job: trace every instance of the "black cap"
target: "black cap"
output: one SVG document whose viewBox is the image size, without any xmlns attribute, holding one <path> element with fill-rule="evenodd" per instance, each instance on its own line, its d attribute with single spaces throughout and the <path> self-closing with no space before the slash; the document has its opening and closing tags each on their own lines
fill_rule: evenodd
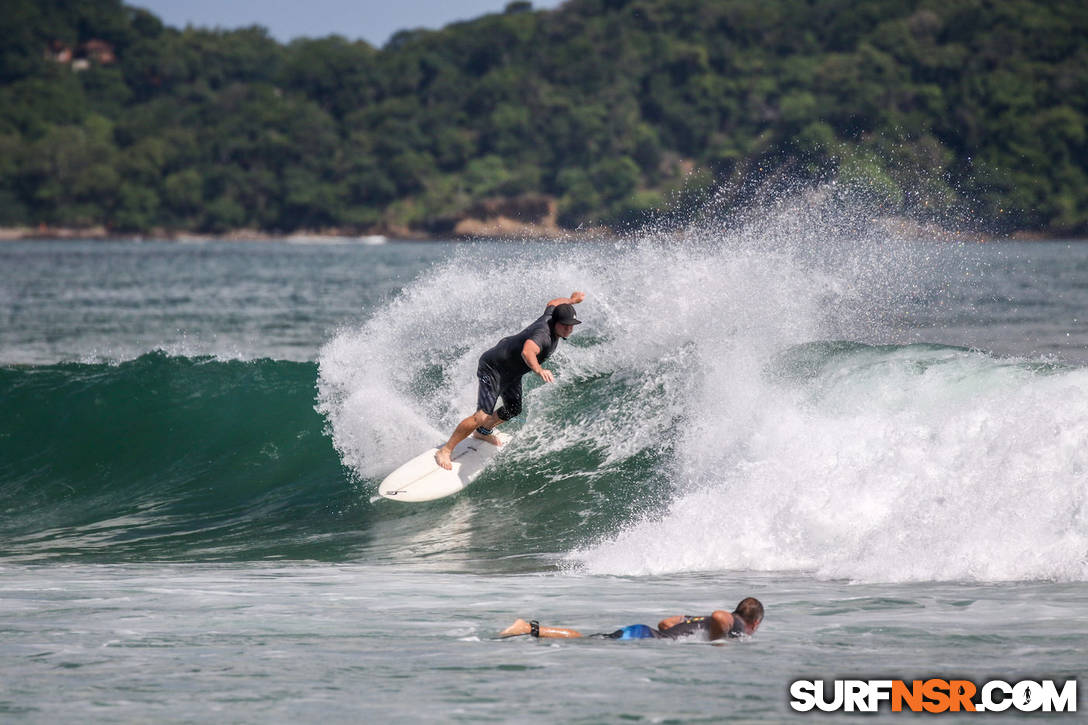
<svg viewBox="0 0 1088 725">
<path fill-rule="evenodd" d="M 554 308 L 552 315 L 552 322 L 561 324 L 574 325 L 580 324 L 581 321 L 577 319 L 575 309 L 572 304 L 560 304 Z"/>
</svg>

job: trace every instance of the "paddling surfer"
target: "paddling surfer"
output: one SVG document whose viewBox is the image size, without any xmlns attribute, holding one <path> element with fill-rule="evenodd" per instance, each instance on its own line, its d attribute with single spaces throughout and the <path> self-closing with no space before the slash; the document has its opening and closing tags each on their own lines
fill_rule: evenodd
<svg viewBox="0 0 1088 725">
<path fill-rule="evenodd" d="M 435 460 L 443 469 L 452 469 L 451 455 L 456 445 L 470 435 L 498 446 L 502 442 L 492 433 L 497 426 L 517 416 L 522 410 L 522 377 L 529 372 L 536 373 L 546 384 L 555 381 L 552 373 L 541 366 L 557 348 L 559 340 L 568 338 L 576 324 L 580 324 L 574 306 L 584 300 L 585 294 L 576 290 L 567 298 L 557 298 L 548 302 L 543 315 L 519 333 L 504 338 L 480 356 L 477 373 L 479 384 L 476 412 L 459 423 L 447 443 L 436 452 Z M 499 396 L 503 401 L 502 407 L 495 409 Z"/>
<path fill-rule="evenodd" d="M 683 637 L 698 636 L 711 641 L 722 639 L 746 637 L 754 634 L 763 620 L 764 611 L 762 603 L 756 598 L 748 597 L 739 602 L 733 612 L 718 610 L 707 616 L 676 615 L 661 620 L 656 630 L 644 624 L 629 625 L 610 633 L 589 635 L 595 638 L 622 639 L 678 639 Z M 500 637 L 527 635 L 543 638 L 580 638 L 584 636 L 576 630 L 560 627 L 542 626 L 537 622 L 518 619 L 512 625 L 500 633 Z"/>
</svg>

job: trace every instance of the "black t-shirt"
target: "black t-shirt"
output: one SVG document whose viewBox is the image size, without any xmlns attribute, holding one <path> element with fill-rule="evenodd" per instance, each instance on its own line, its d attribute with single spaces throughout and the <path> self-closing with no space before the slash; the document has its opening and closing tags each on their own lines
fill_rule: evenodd
<svg viewBox="0 0 1088 725">
<path fill-rule="evenodd" d="M 537 359 L 541 364 L 552 354 L 558 345 L 559 337 L 555 335 L 549 323 L 555 306 L 548 306 L 543 315 L 519 333 L 503 338 L 493 347 L 484 353 L 479 359 L 500 374 L 502 381 L 511 382 L 531 371 L 521 356 L 525 341 L 532 339 L 540 349 Z"/>
</svg>

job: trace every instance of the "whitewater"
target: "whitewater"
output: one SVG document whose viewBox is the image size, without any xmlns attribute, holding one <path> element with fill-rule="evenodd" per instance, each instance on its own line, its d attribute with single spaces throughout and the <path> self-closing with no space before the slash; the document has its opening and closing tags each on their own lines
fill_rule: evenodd
<svg viewBox="0 0 1088 725">
<path fill-rule="evenodd" d="M 969 234 L 906 231 L 826 189 L 778 200 L 733 219 L 719 216 L 598 241 L 345 244 L 36 241 L 0 244 L 0 641 L 0 714 L 18 721 L 326 720 L 555 722 L 782 720 L 792 717 L 785 694 L 794 678 L 867 677 L 1078 678 L 1088 653 L 1088 324 L 1088 246 L 1074 242 L 980 244 Z M 452 499 L 416 506 L 374 499 L 377 482 L 397 464 L 442 440 L 475 403 L 475 361 L 484 350 L 537 317 L 548 298 L 585 290 L 578 328 L 549 361 L 556 383 L 526 379 L 525 414 L 508 426 L 516 438 L 474 486 Z M 768 618 L 754 639 L 733 644 L 498 641 L 493 636 L 517 616 L 592 631 L 724 608 L 751 594 L 765 602 Z"/>
</svg>

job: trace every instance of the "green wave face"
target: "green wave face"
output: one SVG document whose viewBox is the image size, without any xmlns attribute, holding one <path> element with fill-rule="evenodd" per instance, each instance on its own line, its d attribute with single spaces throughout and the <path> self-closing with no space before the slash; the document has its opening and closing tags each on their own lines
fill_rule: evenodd
<svg viewBox="0 0 1088 725">
<path fill-rule="evenodd" d="M 305 553 L 308 531 L 296 523 L 323 518 L 346 490 L 338 458 L 322 432 L 323 421 L 313 409 L 315 364 L 263 360 L 222 362 L 152 353 L 116 366 L 75 364 L 0 369 L 0 496 L 4 502 L 0 527 L 10 557 L 85 555 L 161 557 L 194 556 L 254 556 Z"/>
<path fill-rule="evenodd" d="M 157 352 L 118 365 L 82 364 L 0 368 L 0 537 L 5 543 L 1 557 L 13 562 L 80 558 L 106 562 L 130 560 L 247 560 L 273 558 L 332 560 L 413 560 L 450 566 L 465 560 L 509 558 L 516 569 L 521 555 L 563 551 L 586 536 L 609 532 L 635 508 L 649 504 L 660 492 L 653 474 L 666 458 L 659 449 L 611 465 L 592 439 L 542 457 L 532 453 L 539 442 L 529 435 L 464 493 L 453 499 L 415 507 L 371 500 L 378 480 L 349 473 L 331 444 L 325 419 L 315 410 L 316 364 L 266 360 L 244 361 L 173 357 Z M 586 381 L 556 404 L 555 415 L 571 421 L 615 391 L 615 384 L 606 378 Z"/>
</svg>

